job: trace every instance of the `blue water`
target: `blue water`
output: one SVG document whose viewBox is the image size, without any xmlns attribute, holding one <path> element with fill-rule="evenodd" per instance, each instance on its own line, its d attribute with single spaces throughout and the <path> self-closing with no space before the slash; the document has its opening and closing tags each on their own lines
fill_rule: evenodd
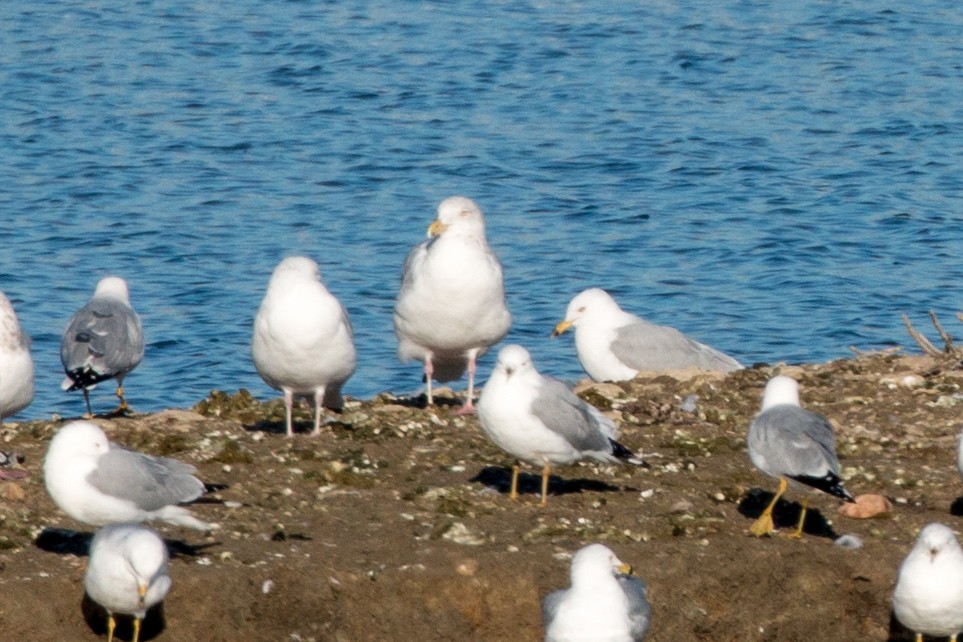
<svg viewBox="0 0 963 642">
<path fill-rule="evenodd" d="M 297 252 L 317 258 L 328 286 L 348 307 L 355 327 L 360 366 L 344 390 L 355 397 L 419 389 L 419 365 L 397 363 L 390 317 L 407 248 L 422 239 L 439 200 L 455 193 L 473 197 L 486 211 L 490 242 L 503 261 L 514 325 L 508 339 L 530 347 L 541 370 L 571 380 L 581 375 L 571 338 L 547 339 L 572 295 L 589 285 L 609 288 L 626 309 L 674 326 L 747 362 L 824 361 L 895 344 L 914 348 L 902 326 L 901 312 L 926 328 L 926 310 L 937 310 L 951 333 L 963 334 L 953 314 L 962 308 L 963 16 L 955 2 L 878 3 L 524 2 L 479 3 L 380 1 L 366 3 L 141 1 L 124 3 L 38 0 L 0 3 L 0 282 L 33 339 L 38 394 L 21 418 L 80 413 L 81 397 L 60 392 L 59 338 L 70 314 L 87 300 L 98 278 L 112 272 L 127 277 L 148 338 L 146 358 L 126 383 L 132 406 L 141 411 L 190 406 L 214 389 L 249 388 L 262 399 L 275 395 L 256 375 L 249 352 L 251 322 L 275 263 Z M 95 410 L 111 408 L 110 386 L 94 392 Z M 479 365 L 484 380 L 494 359 L 490 352 Z"/>
</svg>

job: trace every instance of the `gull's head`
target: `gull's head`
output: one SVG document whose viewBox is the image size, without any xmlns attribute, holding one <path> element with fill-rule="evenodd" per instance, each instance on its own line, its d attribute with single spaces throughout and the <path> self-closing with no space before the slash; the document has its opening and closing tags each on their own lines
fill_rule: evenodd
<svg viewBox="0 0 963 642">
<path fill-rule="evenodd" d="M 108 276 L 101 279 L 96 286 L 94 294 L 95 297 L 108 297 L 118 299 L 129 304 L 129 291 L 127 282 L 123 278 L 116 276 Z"/>
<path fill-rule="evenodd" d="M 573 326 L 578 327 L 582 321 L 610 316 L 614 312 L 621 312 L 620 306 L 606 291 L 599 288 L 590 288 L 581 292 L 572 298 L 567 308 L 564 320 L 558 323 L 551 336 L 558 336 Z"/>
<path fill-rule="evenodd" d="M 589 581 L 594 578 L 611 578 L 618 574 L 631 574 L 632 570 L 630 566 L 619 559 L 612 550 L 601 544 L 590 544 L 577 551 L 572 559 L 570 572 L 573 585 L 581 581 Z"/>
<path fill-rule="evenodd" d="M 167 574 L 168 554 L 166 546 L 161 538 L 152 531 L 142 527 L 138 527 L 125 538 L 123 556 L 136 580 L 141 604 L 143 605 L 148 591 L 156 578 Z"/>
<path fill-rule="evenodd" d="M 937 557 L 942 553 L 960 549 L 959 543 L 953 531 L 948 527 L 939 523 L 930 523 L 921 530 L 915 545 L 916 550 L 925 554 L 931 563 L 935 562 Z"/>
<path fill-rule="evenodd" d="M 800 405 L 798 382 L 790 377 L 783 375 L 777 375 L 769 380 L 765 386 L 762 407 L 762 411 L 776 405 L 785 404 Z"/>
<path fill-rule="evenodd" d="M 305 280 L 321 281 L 321 276 L 318 264 L 311 258 L 304 256 L 292 256 L 284 259 L 276 266 L 272 274 L 269 286 L 284 282 L 291 280 L 296 281 L 307 281 Z"/>
<path fill-rule="evenodd" d="M 469 198 L 461 196 L 453 196 L 442 201 L 438 206 L 436 219 L 429 228 L 428 237 L 436 237 L 450 230 L 468 235 L 484 237 L 485 230 L 484 223 L 484 218 L 481 210 L 477 204 Z"/>
<path fill-rule="evenodd" d="M 79 455 L 97 457 L 107 452 L 110 447 L 107 437 L 101 428 L 89 421 L 74 421 L 62 427 L 51 441 L 48 452 L 48 456 L 56 456 L 59 452 L 70 456 Z"/>
<path fill-rule="evenodd" d="M 502 373 L 508 380 L 517 374 L 533 371 L 534 367 L 529 352 L 522 346 L 515 344 L 511 344 L 502 348 L 499 352 L 495 368 L 496 372 Z"/>
</svg>

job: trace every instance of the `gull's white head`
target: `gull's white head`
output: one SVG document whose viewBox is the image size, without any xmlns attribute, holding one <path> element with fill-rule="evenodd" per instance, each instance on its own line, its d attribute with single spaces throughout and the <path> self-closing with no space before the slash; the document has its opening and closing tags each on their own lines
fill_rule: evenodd
<svg viewBox="0 0 963 642">
<path fill-rule="evenodd" d="M 573 557 L 571 564 L 570 573 L 573 586 L 577 584 L 613 578 L 617 574 L 631 574 L 631 567 L 624 563 L 608 548 L 601 544 L 591 544 L 580 549 Z"/>
<path fill-rule="evenodd" d="M 168 562 L 168 552 L 165 544 L 154 532 L 145 528 L 132 528 L 123 541 L 123 549 L 122 554 L 136 578 L 139 585 L 145 592 L 159 574 L 167 575 L 166 567 Z"/>
<path fill-rule="evenodd" d="M 48 449 L 47 458 L 56 457 L 62 454 L 73 456 L 79 455 L 96 457 L 101 455 L 109 450 L 109 442 L 103 430 L 93 423 L 86 421 L 74 421 L 62 427 L 53 438 Z"/>
<path fill-rule="evenodd" d="M 484 238 L 485 230 L 484 218 L 481 210 L 477 204 L 469 198 L 461 196 L 453 196 L 442 201 L 438 206 L 436 219 L 429 228 L 428 233 L 430 237 L 438 236 L 450 230 L 454 233 Z"/>
<path fill-rule="evenodd" d="M 762 405 L 762 411 L 776 405 L 785 404 L 800 405 L 798 382 L 790 377 L 783 375 L 777 375 L 769 380 L 765 386 Z"/>
<path fill-rule="evenodd" d="M 529 352 L 522 346 L 515 344 L 510 344 L 502 348 L 499 352 L 494 372 L 502 374 L 507 378 L 511 378 L 516 375 L 535 371 Z"/>
<path fill-rule="evenodd" d="M 122 277 L 112 276 L 108 276 L 101 279 L 96 286 L 94 294 L 95 297 L 108 297 L 118 299 L 129 305 L 129 291 L 127 282 Z"/>
<path fill-rule="evenodd" d="M 313 259 L 303 256 L 292 256 L 284 259 L 276 266 L 273 272 L 269 283 L 269 287 L 279 282 L 311 280 L 321 282 L 321 277 L 320 270 L 318 265 Z"/>
<path fill-rule="evenodd" d="M 613 317 L 614 313 L 623 313 L 622 309 L 609 293 L 599 288 L 590 288 L 581 292 L 572 298 L 567 308 L 564 321 L 558 324 L 555 334 L 560 334 L 572 326 L 578 327 L 581 322 L 609 318 Z"/>
<path fill-rule="evenodd" d="M 913 550 L 922 555 L 926 555 L 931 563 L 935 563 L 938 557 L 942 554 L 954 551 L 960 552 L 961 547 L 953 531 L 948 527 L 939 523 L 932 523 L 927 525 L 921 530 Z"/>
</svg>

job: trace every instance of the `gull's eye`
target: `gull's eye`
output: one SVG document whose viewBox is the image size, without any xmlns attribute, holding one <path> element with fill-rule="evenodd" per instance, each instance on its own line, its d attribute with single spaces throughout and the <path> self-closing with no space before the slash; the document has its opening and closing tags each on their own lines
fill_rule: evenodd
<svg viewBox="0 0 963 642">
<path fill-rule="evenodd" d="M 585 306 L 582 306 L 578 308 L 578 312 L 580 313 L 584 312 L 586 308 Z"/>
</svg>

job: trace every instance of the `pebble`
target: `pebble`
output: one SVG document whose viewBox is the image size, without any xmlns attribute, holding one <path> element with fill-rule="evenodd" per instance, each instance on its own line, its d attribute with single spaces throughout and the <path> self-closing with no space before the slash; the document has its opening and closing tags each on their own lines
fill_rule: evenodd
<svg viewBox="0 0 963 642">
<path fill-rule="evenodd" d="M 846 534 L 837 538 L 834 543 L 840 547 L 852 550 L 856 550 L 862 548 L 863 544 L 863 540 L 858 535 L 852 534 Z"/>
<path fill-rule="evenodd" d="M 874 494 L 863 494 L 855 497 L 855 503 L 844 503 L 839 507 L 838 512 L 840 515 L 854 519 L 865 519 L 874 517 L 892 512 L 893 508 L 892 504 L 885 496 Z"/>
</svg>

